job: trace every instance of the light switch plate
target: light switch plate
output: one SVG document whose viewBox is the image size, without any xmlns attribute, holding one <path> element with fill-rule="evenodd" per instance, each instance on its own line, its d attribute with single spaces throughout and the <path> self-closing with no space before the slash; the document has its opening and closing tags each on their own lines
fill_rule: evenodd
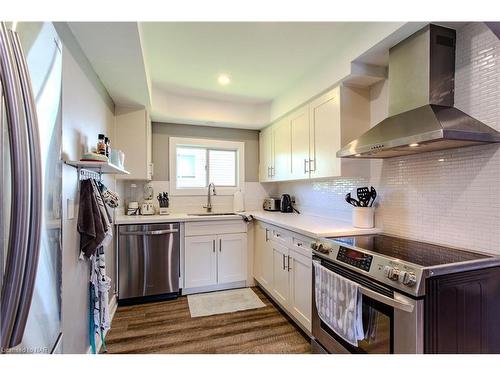
<svg viewBox="0 0 500 375">
<path fill-rule="evenodd" d="M 74 219 L 75 215 L 75 209 L 74 200 L 72 199 L 67 199 L 67 219 L 70 220 Z"/>
</svg>

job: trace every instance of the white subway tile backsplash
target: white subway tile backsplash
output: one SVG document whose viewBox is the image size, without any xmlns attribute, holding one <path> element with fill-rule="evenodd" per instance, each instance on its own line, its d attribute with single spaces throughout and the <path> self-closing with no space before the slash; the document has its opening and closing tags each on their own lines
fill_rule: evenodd
<svg viewBox="0 0 500 375">
<path fill-rule="evenodd" d="M 262 208 L 262 203 L 264 198 L 273 194 L 269 189 L 275 188 L 271 185 L 264 185 L 257 182 L 246 182 L 244 192 L 244 202 L 246 210 L 257 210 Z M 207 202 L 207 195 L 200 196 L 170 196 L 170 211 L 176 213 L 196 213 L 204 211 L 203 207 Z M 117 183 L 120 196 L 120 212 L 124 211 L 124 203 L 127 198 L 127 187 L 134 182 L 137 186 L 136 193 L 137 191 L 136 199 L 141 203 L 143 199 L 143 189 L 146 181 L 119 181 Z M 233 212 L 233 196 L 223 195 L 212 196 L 213 212 Z M 169 181 L 150 181 L 154 191 L 154 201 L 155 207 L 158 207 L 158 202 L 155 197 L 161 192 L 169 192 Z"/>
<path fill-rule="evenodd" d="M 486 145 L 453 150 L 439 151 L 402 158 L 388 159 L 383 162 L 379 188 L 380 194 L 376 217 L 376 225 L 383 227 L 385 232 L 426 241 L 442 243 L 478 250 L 500 252 L 498 248 L 500 241 L 500 151 L 498 145 Z"/>
<path fill-rule="evenodd" d="M 295 207 L 302 213 L 322 217 L 332 217 L 345 220 L 351 217 L 352 206 L 348 205 L 345 201 L 345 196 L 349 191 L 354 192 L 357 187 L 364 186 L 368 183 L 368 180 L 363 178 L 354 178 L 350 179 L 344 178 L 338 178 L 334 179 L 329 179 L 313 181 L 289 182 L 278 183 L 279 194 L 288 193 L 294 197 L 296 202 Z"/>
</svg>

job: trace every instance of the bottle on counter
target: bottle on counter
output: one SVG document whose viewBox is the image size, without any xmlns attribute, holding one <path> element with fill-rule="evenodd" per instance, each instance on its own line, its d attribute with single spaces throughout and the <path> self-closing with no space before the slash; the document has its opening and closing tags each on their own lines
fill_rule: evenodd
<svg viewBox="0 0 500 375">
<path fill-rule="evenodd" d="M 97 149 L 97 153 L 102 155 L 106 155 L 106 151 L 105 136 L 104 134 L 99 134 L 98 137 Z"/>
<path fill-rule="evenodd" d="M 105 142 L 105 155 L 109 158 L 111 154 L 111 152 L 110 139 L 107 137 L 106 136 L 104 140 Z"/>
<path fill-rule="evenodd" d="M 240 189 L 234 193 L 233 200 L 233 208 L 234 212 L 242 212 L 245 210 L 244 207 L 244 197 L 242 191 L 241 193 L 241 189 Z"/>
</svg>

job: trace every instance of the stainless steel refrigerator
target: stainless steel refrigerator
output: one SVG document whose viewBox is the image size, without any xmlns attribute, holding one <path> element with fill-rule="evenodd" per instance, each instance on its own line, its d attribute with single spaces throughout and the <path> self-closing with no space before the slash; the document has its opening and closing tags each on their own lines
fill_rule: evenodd
<svg viewBox="0 0 500 375">
<path fill-rule="evenodd" d="M 61 159 L 61 90 L 62 68 L 61 44 L 52 23 L 29 23 L 9 24 L 1 22 L 0 27 L 0 127 L 0 181 L 0 265 L 1 309 L 0 351 L 12 353 L 46 353 L 61 352 L 61 209 L 62 164 Z"/>
</svg>

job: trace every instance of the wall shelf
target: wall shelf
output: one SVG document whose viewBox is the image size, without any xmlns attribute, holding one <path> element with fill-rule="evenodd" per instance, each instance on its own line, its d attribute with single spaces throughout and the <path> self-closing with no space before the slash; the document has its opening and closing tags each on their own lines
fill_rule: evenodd
<svg viewBox="0 0 500 375">
<path fill-rule="evenodd" d="M 72 166 L 80 170 L 84 170 L 93 171 L 102 174 L 128 175 L 129 172 L 116 166 L 108 161 L 65 161 L 65 164 Z"/>
</svg>

